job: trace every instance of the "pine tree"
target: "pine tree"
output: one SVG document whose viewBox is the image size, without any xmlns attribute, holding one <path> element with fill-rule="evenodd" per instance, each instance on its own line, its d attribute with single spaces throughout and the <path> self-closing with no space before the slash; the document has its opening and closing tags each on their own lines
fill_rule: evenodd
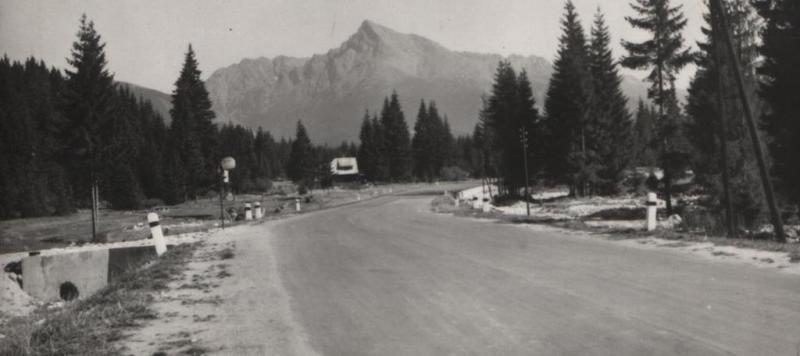
<svg viewBox="0 0 800 356">
<path fill-rule="evenodd" d="M 707 40 L 698 44 L 701 51 L 696 54 L 696 62 L 698 69 L 690 85 L 688 102 L 686 109 L 689 119 L 687 123 L 687 136 L 694 148 L 692 166 L 698 183 L 705 188 L 713 199 L 714 206 L 718 211 L 725 204 L 722 177 L 722 167 L 728 170 L 732 204 L 736 213 L 733 217 L 734 226 L 740 214 L 747 227 L 752 227 L 763 212 L 763 192 L 759 182 L 758 172 L 737 94 L 727 88 L 735 86 L 728 74 L 719 79 L 720 67 L 725 74 L 730 73 L 731 67 L 723 53 L 721 38 L 711 30 L 711 17 L 706 13 L 705 18 L 707 23 L 703 30 Z M 735 45 L 739 52 L 740 62 L 749 65 L 745 70 L 745 78 L 751 90 L 755 90 L 755 63 L 757 58 L 756 43 L 758 28 L 752 9 L 746 0 L 733 0 L 725 3 L 730 23 L 732 23 Z M 724 138 L 727 149 L 727 160 L 723 162 L 721 152 L 723 120 L 726 133 Z M 727 98 L 722 102 L 726 107 L 724 119 L 719 111 L 719 97 Z M 722 60 L 721 67 L 716 60 Z M 723 84 L 720 89 L 720 79 Z"/>
<path fill-rule="evenodd" d="M 440 154 L 439 171 L 444 168 L 455 164 L 455 139 L 452 132 L 447 115 L 446 114 L 442 120 L 441 131 L 439 135 L 440 143 L 440 148 L 439 146 Z"/>
<path fill-rule="evenodd" d="M 65 126 L 64 135 L 68 152 L 71 157 L 68 161 L 72 163 L 70 167 L 71 175 L 70 180 L 73 184 L 73 190 L 86 206 L 90 200 L 90 190 L 97 188 L 99 167 L 98 156 L 103 149 L 101 141 L 101 128 L 109 118 L 113 106 L 112 102 L 115 88 L 113 77 L 106 68 L 107 64 L 104 50 L 105 46 L 91 21 L 83 14 L 80 20 L 80 27 L 77 35 L 78 39 L 72 46 L 71 56 L 67 61 L 71 68 L 67 70 L 63 102 L 65 112 L 68 122 Z"/>
<path fill-rule="evenodd" d="M 366 179 L 373 181 L 380 180 L 379 166 L 380 156 L 379 138 L 378 137 L 380 129 L 378 126 L 377 120 L 371 119 L 368 111 L 366 111 L 362 123 L 360 134 L 360 145 L 357 154 L 357 160 L 359 169 Z"/>
<path fill-rule="evenodd" d="M 659 108 L 658 133 L 658 141 L 660 148 L 660 160 L 664 170 L 665 194 L 668 214 L 672 214 L 671 185 L 675 170 L 685 164 L 687 154 L 682 151 L 683 147 L 678 141 L 681 137 L 680 128 L 680 118 L 674 83 L 679 71 L 692 61 L 693 57 L 689 49 L 684 48 L 684 40 L 681 32 L 685 27 L 687 22 L 682 13 L 682 6 L 672 7 L 669 0 L 637 0 L 630 4 L 639 17 L 625 17 L 633 27 L 647 31 L 653 36 L 649 39 L 639 43 L 623 41 L 623 46 L 628 52 L 628 56 L 623 58 L 621 62 L 624 67 L 635 69 L 653 68 L 647 79 L 653 84 L 647 94 Z"/>
<path fill-rule="evenodd" d="M 589 122 L 592 85 L 589 73 L 588 51 L 585 33 L 572 2 L 567 0 L 564 17 L 561 22 L 563 33 L 560 39 L 557 57 L 554 63 L 554 72 L 551 77 L 545 100 L 546 119 L 544 123 L 546 130 L 547 160 L 546 165 L 551 179 L 570 185 L 572 193 L 583 194 L 588 180 L 594 180 L 595 168 L 590 162 L 592 153 L 588 149 L 586 142 L 592 129 Z"/>
<path fill-rule="evenodd" d="M 419 180 L 429 181 L 434 177 L 434 160 L 436 140 L 435 136 L 433 118 L 429 113 L 425 103 L 422 99 L 421 101 L 414 127 L 414 135 L 412 141 L 413 158 L 414 168 L 414 174 Z"/>
<path fill-rule="evenodd" d="M 172 97 L 170 137 L 171 149 L 179 155 L 182 166 L 171 169 L 182 169 L 183 181 L 181 185 L 181 193 L 189 197 L 196 197 L 216 184 L 219 159 L 216 152 L 216 135 L 217 128 L 213 122 L 215 115 L 211 108 L 211 104 L 208 93 L 200 77 L 201 73 L 191 45 L 189 45 L 180 75 L 176 82 Z"/>
<path fill-rule="evenodd" d="M 112 113 L 101 128 L 103 150 L 98 155 L 101 190 L 105 199 L 116 209 L 139 209 L 142 205 L 144 197 L 135 168 L 140 156 L 141 140 L 143 136 L 139 120 L 138 104 L 134 96 L 125 88 L 121 87 L 116 92 L 113 99 L 114 105 Z"/>
<path fill-rule="evenodd" d="M 772 168 L 778 181 L 777 188 L 784 192 L 790 202 L 800 206 L 800 167 L 797 163 L 797 154 L 800 150 L 800 109 L 797 104 L 800 100 L 800 38 L 800 6 L 796 0 L 755 0 L 753 3 L 760 15 L 766 19 L 766 26 L 762 33 L 762 45 L 759 52 L 765 57 L 758 71 L 762 78 L 759 94 L 769 106 L 762 118 L 765 131 L 770 135 L 769 148 L 773 163 Z"/>
<path fill-rule="evenodd" d="M 592 31 L 590 50 L 590 70 L 593 87 L 592 116 L 592 131 L 587 139 L 592 151 L 596 153 L 597 178 L 595 184 L 602 194 L 611 194 L 619 192 L 623 178 L 623 172 L 628 166 L 633 156 L 631 132 L 631 118 L 627 108 L 627 99 L 623 94 L 621 88 L 621 78 L 609 47 L 610 43 L 610 35 L 602 14 L 598 8 Z"/>
<path fill-rule="evenodd" d="M 505 193 L 511 195 L 518 195 L 520 189 L 524 184 L 523 147 L 520 138 L 521 130 L 527 130 L 529 137 L 529 142 L 535 142 L 538 135 L 538 113 L 534 106 L 534 101 L 530 84 L 524 71 L 518 77 L 508 61 L 501 61 L 496 72 L 491 95 L 485 102 L 485 106 L 481 114 L 482 118 L 481 131 L 476 133 L 476 137 L 480 136 L 480 140 L 490 149 L 486 153 L 489 165 L 486 170 L 491 170 L 491 162 L 496 163 Z M 529 158 L 536 156 L 528 154 Z"/>
<path fill-rule="evenodd" d="M 311 143 L 310 139 L 304 126 L 301 121 L 298 121 L 295 138 L 291 145 L 291 149 L 287 169 L 287 174 L 289 178 L 297 184 L 309 187 L 313 184 L 314 171 L 316 166 L 314 149 Z"/>
<path fill-rule="evenodd" d="M 373 181 L 389 181 L 389 176 L 387 155 L 386 131 L 382 122 L 378 116 L 374 114 L 371 120 L 372 139 L 375 155 L 373 165 Z M 388 99 L 384 101 L 384 107 L 388 106 Z"/>
<path fill-rule="evenodd" d="M 655 122 L 657 119 L 657 114 L 653 108 L 640 98 L 638 104 L 635 121 L 633 129 L 634 135 L 634 140 L 633 144 L 634 150 L 634 163 L 640 166 L 655 166 L 657 159 L 653 148 L 655 144 Z"/>
<path fill-rule="evenodd" d="M 410 176 L 411 164 L 411 146 L 409 130 L 396 92 L 393 92 L 390 98 L 384 101 L 384 105 L 381 112 L 380 122 L 383 151 L 382 160 L 389 178 L 393 181 L 406 179 Z"/>
</svg>

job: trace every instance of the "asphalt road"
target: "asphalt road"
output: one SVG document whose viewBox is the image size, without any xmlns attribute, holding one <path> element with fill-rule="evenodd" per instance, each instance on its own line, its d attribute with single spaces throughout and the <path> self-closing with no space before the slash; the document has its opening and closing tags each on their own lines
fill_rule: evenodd
<svg viewBox="0 0 800 356">
<path fill-rule="evenodd" d="M 580 234 L 544 228 L 536 229 L 432 213 L 429 208 L 430 196 L 386 197 L 264 225 L 275 238 L 249 241 L 247 249 L 258 249 L 259 244 L 272 243 L 279 277 L 289 297 L 292 313 L 314 351 L 326 355 L 708 355 L 734 354 L 753 355 L 796 355 L 800 344 L 800 277 L 745 265 L 708 260 L 669 249 L 643 249 Z"/>
</svg>

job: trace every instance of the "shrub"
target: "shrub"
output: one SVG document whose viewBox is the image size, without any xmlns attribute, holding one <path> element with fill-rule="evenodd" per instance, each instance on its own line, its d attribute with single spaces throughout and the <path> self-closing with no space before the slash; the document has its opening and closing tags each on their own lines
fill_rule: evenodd
<svg viewBox="0 0 800 356">
<path fill-rule="evenodd" d="M 163 206 L 164 204 L 163 200 L 156 198 L 149 198 L 144 200 L 143 205 L 145 208 L 149 209 L 158 206 Z"/>
<path fill-rule="evenodd" d="M 464 180 L 469 178 L 469 173 L 459 167 L 455 166 L 449 166 L 443 168 L 441 174 L 441 179 L 451 181 L 460 180 Z"/>
<path fill-rule="evenodd" d="M 264 178 L 256 178 L 254 182 L 254 187 L 256 191 L 261 192 L 271 191 L 273 185 L 271 180 Z"/>
</svg>

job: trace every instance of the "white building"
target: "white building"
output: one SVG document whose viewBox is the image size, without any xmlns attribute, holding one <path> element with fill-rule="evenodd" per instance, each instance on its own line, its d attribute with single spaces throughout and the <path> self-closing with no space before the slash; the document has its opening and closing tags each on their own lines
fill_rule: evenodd
<svg viewBox="0 0 800 356">
<path fill-rule="evenodd" d="M 340 157 L 332 160 L 330 165 L 331 173 L 335 176 L 345 176 L 356 175 L 359 173 L 358 168 L 357 161 L 355 157 Z"/>
</svg>

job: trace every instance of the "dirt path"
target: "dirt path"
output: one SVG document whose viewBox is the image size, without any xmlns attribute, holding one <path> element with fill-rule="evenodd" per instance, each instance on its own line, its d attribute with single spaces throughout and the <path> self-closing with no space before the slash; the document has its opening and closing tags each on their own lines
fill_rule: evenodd
<svg viewBox="0 0 800 356">
<path fill-rule="evenodd" d="M 157 355 L 160 351 L 165 354 L 284 355 L 311 355 L 315 354 L 308 345 L 303 330 L 292 318 L 289 305 L 289 298 L 278 277 L 271 241 L 275 237 L 269 233 L 271 221 L 263 224 L 239 226 L 211 235 L 184 270 L 182 280 L 172 283 L 169 290 L 155 297 L 153 307 L 160 317 L 151 321 L 143 328 L 132 331 L 124 341 L 127 352 L 133 355 Z"/>
</svg>

